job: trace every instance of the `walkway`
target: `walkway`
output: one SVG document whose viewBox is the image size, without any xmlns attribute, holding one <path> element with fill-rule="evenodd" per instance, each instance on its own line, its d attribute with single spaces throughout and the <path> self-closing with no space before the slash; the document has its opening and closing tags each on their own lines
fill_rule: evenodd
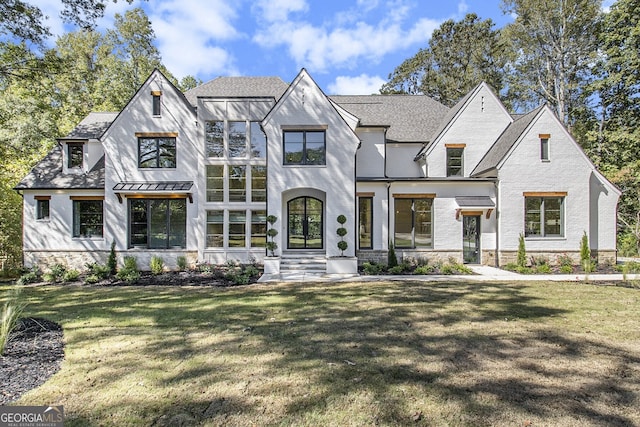
<svg viewBox="0 0 640 427">
<path fill-rule="evenodd" d="M 380 275 L 374 276 L 346 274 L 324 274 L 304 272 L 299 272 L 283 274 L 263 275 L 258 281 L 262 283 L 287 282 L 345 282 L 400 281 L 406 280 L 439 282 L 456 281 L 478 282 L 531 281 L 556 281 L 560 282 L 609 281 L 640 281 L 640 274 L 630 274 L 626 275 L 620 274 L 560 274 L 524 275 L 492 267 L 491 266 L 469 266 L 475 274 L 471 275 Z"/>
</svg>

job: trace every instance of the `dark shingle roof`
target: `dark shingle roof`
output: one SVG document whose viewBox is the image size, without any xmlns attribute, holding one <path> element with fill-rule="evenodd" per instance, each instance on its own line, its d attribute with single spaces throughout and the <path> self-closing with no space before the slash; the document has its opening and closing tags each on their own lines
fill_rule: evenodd
<svg viewBox="0 0 640 427">
<path fill-rule="evenodd" d="M 99 139 L 102 135 L 115 119 L 119 113 L 111 112 L 90 112 L 64 139 Z"/>
<path fill-rule="evenodd" d="M 57 145 L 32 169 L 28 175 L 17 184 L 14 188 L 18 190 L 33 189 L 104 189 L 104 169 L 105 166 L 104 155 L 88 173 L 76 174 L 63 174 L 63 163 L 62 148 Z"/>
<path fill-rule="evenodd" d="M 342 96 L 338 95 L 328 97 L 334 102 L 360 119 L 360 126 L 388 126 L 387 140 L 393 142 L 427 142 L 448 110 L 447 107 L 429 97 L 421 95 L 364 95 Z"/>
<path fill-rule="evenodd" d="M 278 77 L 219 77 L 185 92 L 186 99 L 194 106 L 196 106 L 198 97 L 270 97 L 279 99 L 287 89 L 289 85 Z"/>
<path fill-rule="evenodd" d="M 489 150 L 471 174 L 471 176 L 479 174 L 495 168 L 504 157 L 544 106 L 541 107 L 521 116 L 507 127 L 503 133 Z"/>
</svg>

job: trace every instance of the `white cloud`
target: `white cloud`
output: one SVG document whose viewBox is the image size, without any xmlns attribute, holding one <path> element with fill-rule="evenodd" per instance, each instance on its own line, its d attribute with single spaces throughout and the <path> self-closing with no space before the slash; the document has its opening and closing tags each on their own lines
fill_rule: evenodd
<svg viewBox="0 0 640 427">
<path fill-rule="evenodd" d="M 154 3 L 149 14 L 156 36 L 158 47 L 161 53 L 163 62 L 176 77 L 181 78 L 186 75 L 207 74 L 236 74 L 233 56 L 223 48 L 214 44 L 244 37 L 234 26 L 233 22 L 237 17 L 238 13 L 232 3 L 220 0 L 204 2 L 197 0 L 169 0 Z"/>
<path fill-rule="evenodd" d="M 255 10 L 257 10 L 261 17 L 269 22 L 279 22 L 288 20 L 288 15 L 293 12 L 304 12 L 308 10 L 308 5 L 305 0 L 259 0 L 254 5 Z"/>
<path fill-rule="evenodd" d="M 615 2 L 617 0 L 604 0 L 602 4 L 602 10 L 606 13 L 608 13 L 609 12 L 611 7 Z"/>
<path fill-rule="evenodd" d="M 332 67 L 355 66 L 354 61 L 363 60 L 378 62 L 386 55 L 397 50 L 404 49 L 415 44 L 424 43 L 429 39 L 434 29 L 439 26 L 440 22 L 427 18 L 419 19 L 410 29 L 403 29 L 400 22 L 383 22 L 373 25 L 363 22 L 359 22 L 348 28 L 328 28 L 303 22 L 281 22 L 261 30 L 255 35 L 253 40 L 262 47 L 273 48 L 285 46 L 298 65 L 306 67 L 313 71 L 324 71 Z"/>
<path fill-rule="evenodd" d="M 380 88 L 387 81 L 378 76 L 370 76 L 366 74 L 362 74 L 354 77 L 344 76 L 338 76 L 334 83 L 329 84 L 328 89 L 328 94 L 355 95 L 368 95 L 378 93 Z"/>
<path fill-rule="evenodd" d="M 469 8 L 468 4 L 463 0 L 459 2 L 457 8 L 459 17 L 460 16 L 465 16 Z"/>
</svg>

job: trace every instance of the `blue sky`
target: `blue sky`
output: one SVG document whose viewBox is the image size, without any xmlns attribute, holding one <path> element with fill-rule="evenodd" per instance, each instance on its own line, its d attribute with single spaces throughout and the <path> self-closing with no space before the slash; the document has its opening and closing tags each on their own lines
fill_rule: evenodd
<svg viewBox="0 0 640 427">
<path fill-rule="evenodd" d="M 164 64 L 178 79 L 191 74 L 206 82 L 218 76 L 238 75 L 255 76 L 278 76 L 289 83 L 303 66 L 327 94 L 368 94 L 377 92 L 394 68 L 427 44 L 433 30 L 447 19 L 461 20 L 467 13 L 475 13 L 484 19 L 491 18 L 499 28 L 513 19 L 502 13 L 499 0 L 206 0 L 136 0 L 130 5 L 124 0 L 107 5 L 106 16 L 99 23 L 99 30 L 111 27 L 114 14 L 138 6 L 143 7 L 149 16 Z M 58 17 L 60 8 L 60 0 L 38 0 L 38 4 L 50 18 L 48 22 L 54 34 L 61 34 L 65 29 Z M 614 0 L 604 0 L 604 7 L 609 6 Z"/>
</svg>

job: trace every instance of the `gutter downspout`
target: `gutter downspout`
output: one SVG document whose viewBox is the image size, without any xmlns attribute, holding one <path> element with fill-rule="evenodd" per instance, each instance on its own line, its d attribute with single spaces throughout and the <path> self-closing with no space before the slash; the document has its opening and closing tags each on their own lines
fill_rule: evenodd
<svg viewBox="0 0 640 427">
<path fill-rule="evenodd" d="M 495 254 L 495 267 L 498 268 L 500 267 L 499 257 L 500 227 L 500 204 L 499 189 L 500 191 L 499 182 L 499 178 L 494 182 L 494 186 L 496 191 L 496 207 L 495 211 L 496 231 Z"/>
<path fill-rule="evenodd" d="M 390 206 L 391 208 L 390 195 L 390 189 L 391 183 L 387 174 L 387 142 L 386 135 L 388 128 L 385 128 L 384 133 L 384 177 L 387 181 L 386 180 L 387 202 L 387 242 L 386 240 L 387 247 L 387 251 L 389 251 L 389 244 L 391 240 L 390 231 L 390 219 L 391 211 Z"/>
</svg>

